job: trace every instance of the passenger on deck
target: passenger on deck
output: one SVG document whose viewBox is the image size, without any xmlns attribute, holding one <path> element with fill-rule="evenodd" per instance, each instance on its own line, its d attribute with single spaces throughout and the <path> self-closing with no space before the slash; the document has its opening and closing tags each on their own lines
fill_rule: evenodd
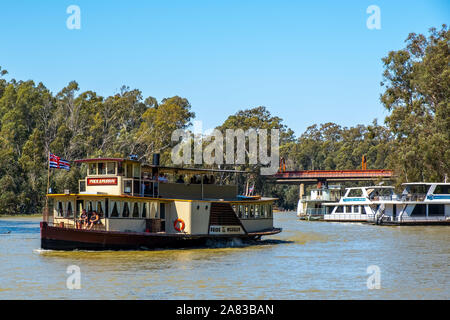
<svg viewBox="0 0 450 320">
<path fill-rule="evenodd" d="M 80 220 L 78 220 L 77 224 L 77 228 L 81 229 L 81 228 L 85 229 L 84 228 L 87 222 L 88 217 L 87 213 L 85 209 L 82 209 L 82 212 L 80 216 Z"/>
<path fill-rule="evenodd" d="M 182 175 L 180 175 L 177 180 L 176 183 L 184 183 L 184 180 Z"/>
<path fill-rule="evenodd" d="M 88 228 L 86 229 L 91 230 L 95 223 L 96 224 L 97 224 L 100 218 L 96 211 L 93 211 L 90 218 Z"/>
</svg>

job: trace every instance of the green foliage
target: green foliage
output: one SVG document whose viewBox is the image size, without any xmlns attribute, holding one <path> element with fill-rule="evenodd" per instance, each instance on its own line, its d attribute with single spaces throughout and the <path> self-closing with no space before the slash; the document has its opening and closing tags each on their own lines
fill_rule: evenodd
<svg viewBox="0 0 450 320">
<path fill-rule="evenodd" d="M 445 24 L 441 30 L 431 29 L 428 38 L 423 35 L 410 34 L 406 41 L 406 48 L 396 51 L 391 51 L 383 60 L 385 70 L 383 74 L 384 79 L 382 84 L 385 88 L 385 92 L 381 97 L 381 101 L 390 114 L 385 121 L 395 138 L 393 143 L 395 152 L 390 154 L 388 164 L 398 173 L 398 183 L 406 181 L 443 181 L 450 172 L 450 150 L 449 146 L 450 136 L 450 53 L 448 45 L 450 40 L 450 32 Z"/>
</svg>

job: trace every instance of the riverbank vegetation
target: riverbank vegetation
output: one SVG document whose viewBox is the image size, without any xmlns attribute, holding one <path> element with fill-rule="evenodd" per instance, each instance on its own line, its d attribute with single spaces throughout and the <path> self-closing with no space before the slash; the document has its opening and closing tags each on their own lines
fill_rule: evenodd
<svg viewBox="0 0 450 320">
<path fill-rule="evenodd" d="M 54 95 L 44 84 L 13 79 L 6 80 L 7 71 L 0 68 L 0 214 L 24 214 L 28 212 L 40 212 L 44 203 L 47 180 L 47 156 L 50 151 L 65 159 L 72 160 L 88 157 L 107 156 L 126 157 L 131 154 L 137 155 L 141 161 L 151 162 L 153 152 L 160 152 L 162 164 L 170 164 L 171 134 L 174 130 L 188 128 L 196 117 L 192 107 L 186 98 L 175 96 L 158 101 L 153 97 L 143 97 L 141 91 L 124 86 L 113 96 L 103 97 L 92 91 L 81 92 L 75 80 Z M 281 130 L 280 155 L 286 159 L 287 169 L 359 169 L 363 154 L 367 157 L 368 168 L 392 168 L 397 175 L 397 183 L 408 181 L 442 181 L 450 172 L 450 72 L 449 68 L 450 58 L 448 46 L 450 34 L 446 25 L 439 30 L 431 29 L 428 35 L 410 34 L 403 49 L 389 52 L 382 60 L 384 68 L 381 101 L 389 114 L 381 125 L 376 119 L 369 125 L 358 125 L 348 128 L 335 123 L 313 124 L 298 136 L 283 124 L 283 120 L 272 114 L 264 107 L 248 108 L 228 117 L 218 129 L 276 128 Z M 295 208 L 298 198 L 298 186 L 265 185 L 263 178 L 255 182 L 257 188 L 265 194 L 280 198 L 279 206 L 288 209 Z M 74 165 L 69 172 L 62 170 L 54 170 L 51 177 L 51 186 L 54 191 L 77 190 L 82 171 Z"/>
</svg>

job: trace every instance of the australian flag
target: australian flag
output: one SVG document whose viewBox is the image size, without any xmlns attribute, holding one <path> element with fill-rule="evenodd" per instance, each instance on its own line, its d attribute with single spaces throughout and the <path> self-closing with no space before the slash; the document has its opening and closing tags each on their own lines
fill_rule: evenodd
<svg viewBox="0 0 450 320">
<path fill-rule="evenodd" d="M 70 163 L 67 161 L 51 153 L 50 152 L 49 159 L 49 164 L 50 168 L 54 168 L 61 169 L 70 170 Z"/>
</svg>

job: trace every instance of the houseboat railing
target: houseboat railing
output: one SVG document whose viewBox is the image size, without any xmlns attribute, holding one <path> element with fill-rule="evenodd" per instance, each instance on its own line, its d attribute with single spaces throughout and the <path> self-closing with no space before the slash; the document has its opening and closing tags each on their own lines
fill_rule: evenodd
<svg viewBox="0 0 450 320">
<path fill-rule="evenodd" d="M 372 214 L 341 214 L 340 213 L 336 214 L 324 215 L 325 219 L 340 220 L 353 220 L 362 219 L 364 218 L 368 220 L 372 220 L 374 219 L 374 215 Z"/>
<path fill-rule="evenodd" d="M 324 207 L 326 208 L 307 208 L 306 213 L 308 215 L 323 215 L 328 213 L 328 208 Z"/>
<path fill-rule="evenodd" d="M 304 195 L 306 196 L 302 196 L 302 201 L 339 201 L 340 197 L 336 196 L 324 195 L 320 196 L 316 196 L 312 197 L 309 195 Z"/>
<path fill-rule="evenodd" d="M 409 194 L 407 195 L 402 195 L 401 197 L 401 201 L 424 201 L 426 197 L 426 194 Z"/>
</svg>

